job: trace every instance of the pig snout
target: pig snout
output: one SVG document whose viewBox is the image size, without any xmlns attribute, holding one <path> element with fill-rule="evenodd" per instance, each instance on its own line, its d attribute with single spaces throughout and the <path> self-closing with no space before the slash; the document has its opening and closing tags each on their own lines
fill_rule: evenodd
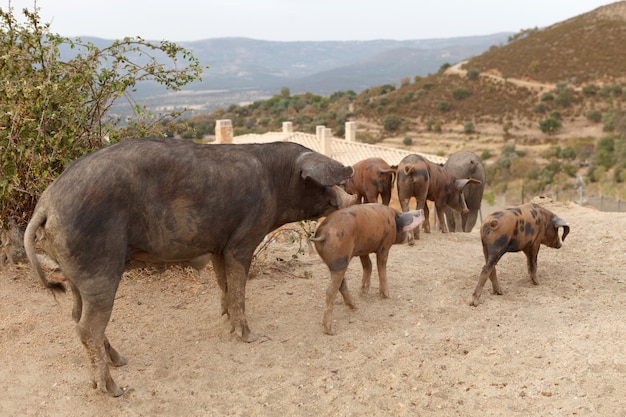
<svg viewBox="0 0 626 417">
<path fill-rule="evenodd" d="M 338 208 L 341 209 L 356 204 L 357 200 L 357 195 L 348 194 L 342 187 L 338 186 L 334 186 L 335 191 L 337 196 Z"/>
</svg>

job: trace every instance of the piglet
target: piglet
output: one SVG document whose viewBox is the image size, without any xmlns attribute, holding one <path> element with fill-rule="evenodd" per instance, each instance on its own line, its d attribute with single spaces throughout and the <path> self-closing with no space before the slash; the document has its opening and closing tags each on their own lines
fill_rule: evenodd
<svg viewBox="0 0 626 417">
<path fill-rule="evenodd" d="M 561 239 L 564 241 L 570 230 L 569 225 L 562 219 L 547 209 L 536 204 L 527 204 L 491 213 L 482 224 L 480 230 L 484 256 L 486 262 L 482 269 L 479 280 L 473 294 L 473 298 L 470 305 L 477 306 L 487 278 L 491 280 L 494 294 L 503 295 L 496 273 L 496 264 L 505 253 L 523 251 L 527 258 L 528 272 L 533 284 L 539 284 L 536 277 L 537 265 L 537 257 L 541 244 L 557 249 L 562 246 Z M 558 232 L 560 227 L 564 229 L 560 240 Z"/>
<path fill-rule="evenodd" d="M 315 237 L 310 239 L 314 243 L 318 253 L 330 270 L 331 281 L 326 291 L 326 301 L 323 319 L 324 333 L 334 335 L 331 319 L 334 299 L 339 289 L 346 305 L 353 309 L 357 308 L 350 295 L 344 276 L 352 257 L 359 256 L 363 267 L 361 292 L 365 295 L 369 292 L 372 264 L 369 257 L 369 253 L 376 253 L 379 282 L 379 291 L 383 298 L 389 298 L 386 270 L 386 264 L 390 248 L 393 244 L 402 243 L 408 238 L 408 232 L 420 225 L 424 220 L 423 210 L 418 210 L 402 213 L 385 205 L 377 203 L 369 203 L 348 207 L 331 213 L 320 225 L 316 231 Z"/>
</svg>

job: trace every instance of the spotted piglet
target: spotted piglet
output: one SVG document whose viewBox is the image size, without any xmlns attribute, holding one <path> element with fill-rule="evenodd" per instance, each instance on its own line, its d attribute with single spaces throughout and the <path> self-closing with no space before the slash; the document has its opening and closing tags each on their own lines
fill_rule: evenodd
<svg viewBox="0 0 626 417">
<path fill-rule="evenodd" d="M 310 239 L 314 243 L 318 253 L 330 270 L 331 281 L 326 291 L 326 301 L 323 319 L 324 332 L 333 335 L 332 318 L 333 302 L 338 290 L 342 295 L 344 301 L 352 310 L 356 307 L 349 293 L 345 277 L 345 273 L 352 257 L 359 256 L 363 267 L 361 292 L 365 295 L 369 292 L 372 264 L 369 257 L 369 253 L 376 253 L 379 282 L 379 291 L 383 298 L 389 298 L 386 270 L 386 264 L 390 248 L 393 244 L 402 243 L 407 240 L 409 232 L 421 224 L 424 220 L 423 210 L 417 210 L 404 213 L 379 203 L 369 203 L 347 207 L 332 213 L 322 222 L 316 231 L 315 237 Z"/>
<path fill-rule="evenodd" d="M 560 227 L 563 227 L 562 241 L 568 234 L 570 229 L 568 224 L 562 219 L 547 209 L 536 204 L 527 204 L 492 213 L 483 222 L 480 229 L 483 250 L 486 262 L 481 271 L 480 277 L 473 294 L 473 298 L 470 305 L 477 306 L 487 278 L 491 280 L 494 294 L 503 295 L 496 273 L 496 264 L 505 253 L 523 251 L 527 258 L 528 272 L 533 284 L 539 284 L 536 277 L 538 252 L 541 244 L 557 249 L 562 246 L 561 240 L 558 233 Z"/>
</svg>

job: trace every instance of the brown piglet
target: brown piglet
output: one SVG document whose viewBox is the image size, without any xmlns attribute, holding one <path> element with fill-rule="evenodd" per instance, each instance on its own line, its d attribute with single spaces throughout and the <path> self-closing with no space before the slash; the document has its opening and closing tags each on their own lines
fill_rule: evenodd
<svg viewBox="0 0 626 417">
<path fill-rule="evenodd" d="M 528 272 L 533 284 L 539 284 L 536 277 L 537 265 L 537 258 L 541 243 L 556 250 L 562 246 L 561 240 L 564 241 L 570 230 L 569 225 L 562 219 L 544 207 L 531 203 L 510 208 L 492 213 L 484 221 L 481 226 L 480 231 L 485 261 L 476 287 L 470 305 L 478 306 L 481 293 L 487 279 L 491 280 L 494 293 L 499 295 L 503 293 L 497 278 L 496 269 L 496 264 L 505 253 L 523 251 L 527 258 Z M 563 233 L 560 239 L 558 232 L 562 226 Z"/>
<path fill-rule="evenodd" d="M 347 207 L 332 213 L 322 222 L 316 231 L 315 237 L 310 239 L 314 243 L 318 253 L 330 270 L 331 280 L 326 292 L 326 301 L 323 319 L 324 333 L 334 334 L 331 320 L 334 299 L 338 290 L 342 295 L 345 304 L 352 309 L 356 307 L 349 293 L 345 278 L 345 274 L 352 257 L 359 256 L 363 267 L 361 292 L 365 295 L 369 292 L 372 264 L 369 257 L 370 252 L 376 254 L 380 294 L 385 298 L 389 297 L 386 268 L 389 251 L 392 245 L 405 242 L 408 237 L 408 232 L 420 225 L 424 220 L 423 210 L 417 210 L 404 213 L 379 203 L 369 203 Z"/>
</svg>

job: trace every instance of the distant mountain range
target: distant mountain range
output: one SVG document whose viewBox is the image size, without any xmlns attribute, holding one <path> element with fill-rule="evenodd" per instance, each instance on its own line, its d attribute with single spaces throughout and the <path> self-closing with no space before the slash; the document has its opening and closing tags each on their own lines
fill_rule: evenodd
<svg viewBox="0 0 626 417">
<path fill-rule="evenodd" d="M 282 87 L 287 87 L 292 94 L 309 92 L 318 95 L 326 95 L 338 91 L 352 90 L 358 93 L 370 87 L 387 84 L 398 85 L 403 78 L 413 79 L 416 75 L 423 76 L 436 72 L 445 63 L 452 64 L 482 53 L 494 46 L 505 44 L 512 33 L 500 33 L 492 35 L 454 38 L 418 40 L 320 41 L 275 42 L 242 38 L 220 38 L 177 43 L 191 51 L 201 64 L 211 66 L 203 75 L 203 80 L 185 87 L 184 91 L 171 94 L 156 84 L 142 83 L 135 95 L 138 101 L 157 111 L 186 107 L 194 109 L 193 113 L 204 113 L 221 107 L 266 99 L 280 92 Z M 89 41 L 98 46 L 104 46 L 111 41 L 84 37 L 83 41 Z"/>
</svg>

